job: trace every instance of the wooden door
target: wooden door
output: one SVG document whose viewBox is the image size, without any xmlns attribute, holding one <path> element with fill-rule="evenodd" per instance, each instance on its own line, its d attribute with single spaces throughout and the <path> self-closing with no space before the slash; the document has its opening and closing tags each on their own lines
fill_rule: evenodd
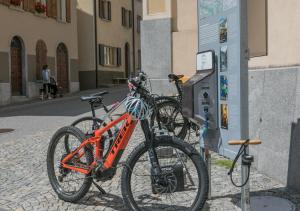
<svg viewBox="0 0 300 211">
<path fill-rule="evenodd" d="M 22 74 L 22 46 L 21 41 L 17 38 L 13 38 L 11 45 L 11 91 L 13 96 L 20 95 L 24 94 L 23 93 Z"/>
<path fill-rule="evenodd" d="M 62 89 L 64 93 L 70 92 L 69 91 L 69 86 L 68 67 L 68 54 L 66 46 L 64 44 L 60 44 L 57 49 L 57 79 L 58 87 L 59 85 Z"/>
<path fill-rule="evenodd" d="M 42 80 L 42 70 L 43 66 L 47 64 L 47 48 L 45 42 L 41 40 L 40 39 L 37 43 L 36 48 L 36 79 L 38 80 Z"/>
</svg>

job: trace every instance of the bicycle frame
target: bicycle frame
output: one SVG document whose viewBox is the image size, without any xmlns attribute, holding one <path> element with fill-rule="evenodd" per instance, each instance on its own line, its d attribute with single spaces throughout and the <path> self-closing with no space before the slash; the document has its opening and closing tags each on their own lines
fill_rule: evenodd
<svg viewBox="0 0 300 211">
<path fill-rule="evenodd" d="M 77 149 L 66 156 L 61 162 L 62 167 L 68 169 L 83 173 L 84 174 L 90 174 L 93 169 L 98 165 L 97 161 L 103 160 L 102 153 L 103 150 L 101 142 L 102 140 L 102 135 L 107 131 L 116 125 L 123 121 L 124 122 L 117 137 L 109 150 L 106 158 L 103 162 L 103 168 L 108 169 L 116 167 L 121 158 L 122 155 L 127 145 L 136 126 L 138 121 L 133 119 L 128 113 L 124 113 L 122 116 L 111 122 L 106 126 L 94 131 L 94 136 L 84 141 Z M 86 153 L 84 152 L 78 155 L 79 152 L 82 148 L 89 148 L 89 144 L 94 146 L 94 162 L 89 166 L 85 166 L 88 168 L 83 168 L 77 167 L 67 164 L 69 161 L 77 155 L 77 159 L 82 157 Z"/>
</svg>

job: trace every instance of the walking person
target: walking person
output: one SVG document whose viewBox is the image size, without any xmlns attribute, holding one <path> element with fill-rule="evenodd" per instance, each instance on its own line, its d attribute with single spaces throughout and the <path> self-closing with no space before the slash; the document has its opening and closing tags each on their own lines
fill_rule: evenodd
<svg viewBox="0 0 300 211">
<path fill-rule="evenodd" d="M 49 97 L 47 98 L 50 99 L 51 99 L 51 95 L 50 91 L 51 93 L 50 87 L 51 89 L 50 84 L 50 71 L 48 67 L 48 65 L 44 65 L 42 71 L 43 87 L 45 96 Z"/>
</svg>

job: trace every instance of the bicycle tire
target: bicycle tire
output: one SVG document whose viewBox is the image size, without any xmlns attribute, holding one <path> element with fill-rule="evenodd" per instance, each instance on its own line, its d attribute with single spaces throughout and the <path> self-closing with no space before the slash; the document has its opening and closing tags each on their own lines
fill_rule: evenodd
<svg viewBox="0 0 300 211">
<path fill-rule="evenodd" d="M 61 187 L 55 173 L 54 165 L 54 156 L 55 150 L 59 141 L 63 136 L 68 135 L 68 136 L 72 135 L 78 139 L 81 143 L 85 140 L 85 136 L 79 129 L 74 127 L 68 126 L 69 127 L 64 127 L 58 130 L 53 136 L 50 142 L 47 154 L 47 171 L 49 180 L 51 185 L 53 189 L 57 194 L 59 198 L 67 202 L 76 202 L 85 196 L 85 195 L 89 190 L 91 186 L 93 180 L 91 176 L 91 174 L 85 176 L 83 183 L 81 187 L 78 191 L 72 192 L 72 194 L 65 192 Z M 87 147 L 84 148 L 87 161 L 87 164 L 90 165 L 93 161 L 93 154 L 92 150 Z"/>
<path fill-rule="evenodd" d="M 83 122 L 88 121 L 92 121 L 90 122 L 96 121 L 99 125 L 102 124 L 103 120 L 99 118 L 95 118 L 91 116 L 87 116 L 89 117 L 83 117 L 74 121 L 71 125 L 71 126 L 76 127 L 77 127 L 77 125 Z M 113 135 L 111 130 L 108 130 L 108 133 L 109 137 L 112 137 Z M 103 125 L 104 126 L 108 125 L 104 122 Z M 83 131 L 84 133 L 88 131 Z M 81 129 L 80 127 L 79 129 Z M 92 131 L 92 128 L 91 129 Z"/>
<path fill-rule="evenodd" d="M 78 127 L 79 124 L 83 122 L 91 122 L 96 121 L 100 126 L 103 123 L 102 127 L 103 126 L 104 127 L 108 125 L 104 122 L 104 124 L 102 119 L 96 118 L 90 116 L 88 117 L 83 117 L 74 121 L 71 125 L 71 126 L 79 128 L 84 134 L 87 134 L 88 131 L 83 131 L 82 128 Z M 113 133 L 110 128 L 108 131 L 107 129 L 107 134 L 109 139 L 111 139 L 109 145 L 108 149 L 106 149 L 106 153 L 105 154 L 109 151 L 107 150 L 110 149 L 113 142 L 112 137 L 113 139 Z M 66 135 L 65 144 L 66 149 L 70 151 L 69 147 L 68 146 L 68 142 L 67 137 Z M 88 129 L 91 130 L 92 130 L 92 128 Z M 102 135 L 105 135 L 106 131 L 105 133 Z"/>
<path fill-rule="evenodd" d="M 196 150 L 190 145 L 175 137 L 170 137 L 166 138 L 162 137 L 153 142 L 155 148 L 159 146 L 170 146 L 179 149 L 187 155 L 192 161 L 196 167 L 198 175 L 199 181 L 199 187 L 197 195 L 193 204 L 190 210 L 194 211 L 198 211 L 203 208 L 208 197 L 209 182 L 207 169 L 206 165 L 204 161 Z M 147 153 L 150 145 L 144 142 L 134 149 L 127 159 L 126 164 L 124 167 L 121 178 L 121 188 L 123 199 L 126 205 L 129 210 L 140 210 L 134 198 L 131 188 L 131 182 L 132 170 L 137 163 L 139 158 L 145 153 Z"/>
<path fill-rule="evenodd" d="M 151 116 L 151 118 L 150 125 L 152 129 L 155 125 L 155 121 L 157 124 L 157 125 L 164 126 L 168 129 L 169 132 L 175 132 L 173 131 L 172 131 L 174 126 L 170 125 L 171 123 L 172 125 L 174 120 L 169 121 L 168 119 L 167 123 L 165 123 L 160 120 L 159 120 L 161 115 L 160 111 L 164 110 L 162 109 L 164 108 L 171 107 L 182 117 L 183 123 L 180 129 L 180 127 L 181 126 L 177 127 L 175 126 L 174 131 L 175 129 L 179 129 L 181 130 L 179 132 L 174 134 L 177 137 L 183 140 L 186 138 L 187 132 L 189 129 L 189 123 L 188 119 L 183 116 L 181 105 L 178 101 L 174 99 L 169 97 L 164 97 L 166 98 L 158 98 L 157 101 L 158 102 L 156 107 L 157 111 L 157 113 L 153 113 Z"/>
</svg>

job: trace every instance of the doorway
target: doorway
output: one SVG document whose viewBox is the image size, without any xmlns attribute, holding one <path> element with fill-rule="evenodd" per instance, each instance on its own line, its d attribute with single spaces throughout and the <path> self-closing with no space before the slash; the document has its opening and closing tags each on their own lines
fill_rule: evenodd
<svg viewBox="0 0 300 211">
<path fill-rule="evenodd" d="M 62 89 L 63 93 L 68 93 L 69 91 L 69 84 L 68 63 L 68 51 L 66 46 L 64 46 L 66 45 L 62 43 L 58 45 L 57 50 L 57 79 L 58 87 L 59 85 Z"/>
<path fill-rule="evenodd" d="M 23 74 L 23 47 L 21 39 L 18 37 L 13 37 L 10 47 L 11 57 L 11 90 L 12 96 L 20 96 L 25 95 L 26 91 L 25 90 L 25 78 Z"/>
</svg>

